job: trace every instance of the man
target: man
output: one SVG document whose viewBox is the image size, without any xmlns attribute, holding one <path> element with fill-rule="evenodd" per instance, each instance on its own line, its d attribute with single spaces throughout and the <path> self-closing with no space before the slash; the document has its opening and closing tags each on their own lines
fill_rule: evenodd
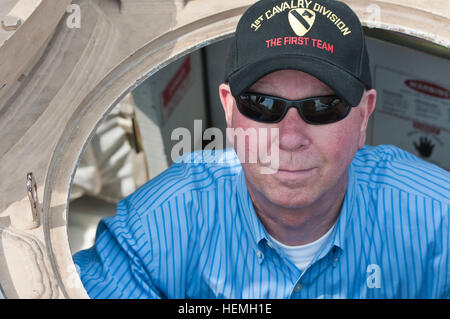
<svg viewBox="0 0 450 319">
<path fill-rule="evenodd" d="M 218 88 L 229 129 L 277 129 L 276 138 L 258 133 L 259 140 L 245 139 L 243 157 L 231 150 L 213 152 L 214 163 L 203 160 L 206 154 L 197 152 L 184 157 L 166 171 L 118 204 L 116 217 L 101 221 L 95 246 L 74 256 L 86 289 L 92 298 L 448 298 L 450 294 L 449 245 L 450 173 L 392 146 L 364 147 L 368 120 L 375 107 L 376 91 L 372 88 L 364 36 L 359 20 L 349 7 L 340 2 L 329 0 L 305 1 L 275 1 L 261 0 L 248 9 L 239 22 L 228 62 L 226 82 Z M 248 155 L 258 154 L 263 139 L 270 148 L 271 160 L 246 161 Z M 229 140 L 236 142 L 235 136 L 228 134 Z"/>
</svg>

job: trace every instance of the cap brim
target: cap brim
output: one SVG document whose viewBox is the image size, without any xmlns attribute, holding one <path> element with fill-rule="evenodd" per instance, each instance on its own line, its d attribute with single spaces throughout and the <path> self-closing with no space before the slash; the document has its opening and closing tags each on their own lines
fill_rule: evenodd
<svg viewBox="0 0 450 319">
<path fill-rule="evenodd" d="M 242 94 L 257 81 L 266 75 L 276 71 L 290 69 L 302 71 L 315 77 L 327 85 L 339 96 L 352 106 L 357 106 L 360 102 L 365 88 L 364 84 L 351 74 L 324 60 L 308 56 L 290 55 L 278 56 L 275 58 L 261 60 L 243 67 L 230 75 L 228 78 L 232 95 L 235 96 Z"/>
</svg>

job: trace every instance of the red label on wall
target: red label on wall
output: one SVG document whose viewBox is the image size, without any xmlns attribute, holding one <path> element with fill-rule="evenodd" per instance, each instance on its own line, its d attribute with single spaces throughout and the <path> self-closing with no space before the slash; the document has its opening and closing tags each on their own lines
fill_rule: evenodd
<svg viewBox="0 0 450 319">
<path fill-rule="evenodd" d="M 417 80 L 406 80 L 405 83 L 408 87 L 414 90 L 427 95 L 434 97 L 446 99 L 450 99 L 450 91 L 438 85 L 429 82 Z"/>
<path fill-rule="evenodd" d="M 433 134 L 438 135 L 440 134 L 440 129 L 423 123 L 415 122 L 413 123 L 413 127 L 419 129 Z"/>
<path fill-rule="evenodd" d="M 191 71 L 191 58 L 188 56 L 185 61 L 180 67 L 170 81 L 162 93 L 163 99 L 163 107 L 167 107 L 177 92 L 187 79 Z"/>
</svg>

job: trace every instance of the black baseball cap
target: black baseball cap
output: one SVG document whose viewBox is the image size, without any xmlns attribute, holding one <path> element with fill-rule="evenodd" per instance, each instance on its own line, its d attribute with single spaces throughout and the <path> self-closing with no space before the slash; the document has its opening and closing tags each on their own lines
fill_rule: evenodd
<svg viewBox="0 0 450 319">
<path fill-rule="evenodd" d="M 364 90 L 372 88 L 369 64 L 364 35 L 360 21 L 354 12 L 343 2 L 332 0 L 291 0 L 287 1 L 271 0 L 261 0 L 248 8 L 239 21 L 231 46 L 226 68 L 225 81 L 229 83 L 232 95 L 236 97 L 243 93 L 259 79 L 272 72 L 285 69 L 291 69 L 303 71 L 315 77 L 326 84 L 332 89 L 351 106 L 356 106 L 360 103 Z"/>
</svg>

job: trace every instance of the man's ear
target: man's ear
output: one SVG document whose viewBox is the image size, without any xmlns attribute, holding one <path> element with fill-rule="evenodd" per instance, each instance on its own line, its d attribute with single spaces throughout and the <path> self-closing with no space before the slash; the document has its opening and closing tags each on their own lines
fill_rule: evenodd
<svg viewBox="0 0 450 319">
<path fill-rule="evenodd" d="M 366 131 L 369 119 L 375 109 L 376 101 L 376 89 L 371 89 L 364 92 L 361 102 L 358 108 L 360 108 L 361 122 L 359 148 L 361 148 L 365 145 L 366 139 Z"/>
<path fill-rule="evenodd" d="M 232 96 L 230 88 L 228 84 L 223 83 L 219 85 L 219 94 L 223 109 L 224 109 L 226 123 L 228 128 L 231 128 L 232 116 L 232 114 L 233 110 L 235 101 L 233 96 Z"/>
</svg>

